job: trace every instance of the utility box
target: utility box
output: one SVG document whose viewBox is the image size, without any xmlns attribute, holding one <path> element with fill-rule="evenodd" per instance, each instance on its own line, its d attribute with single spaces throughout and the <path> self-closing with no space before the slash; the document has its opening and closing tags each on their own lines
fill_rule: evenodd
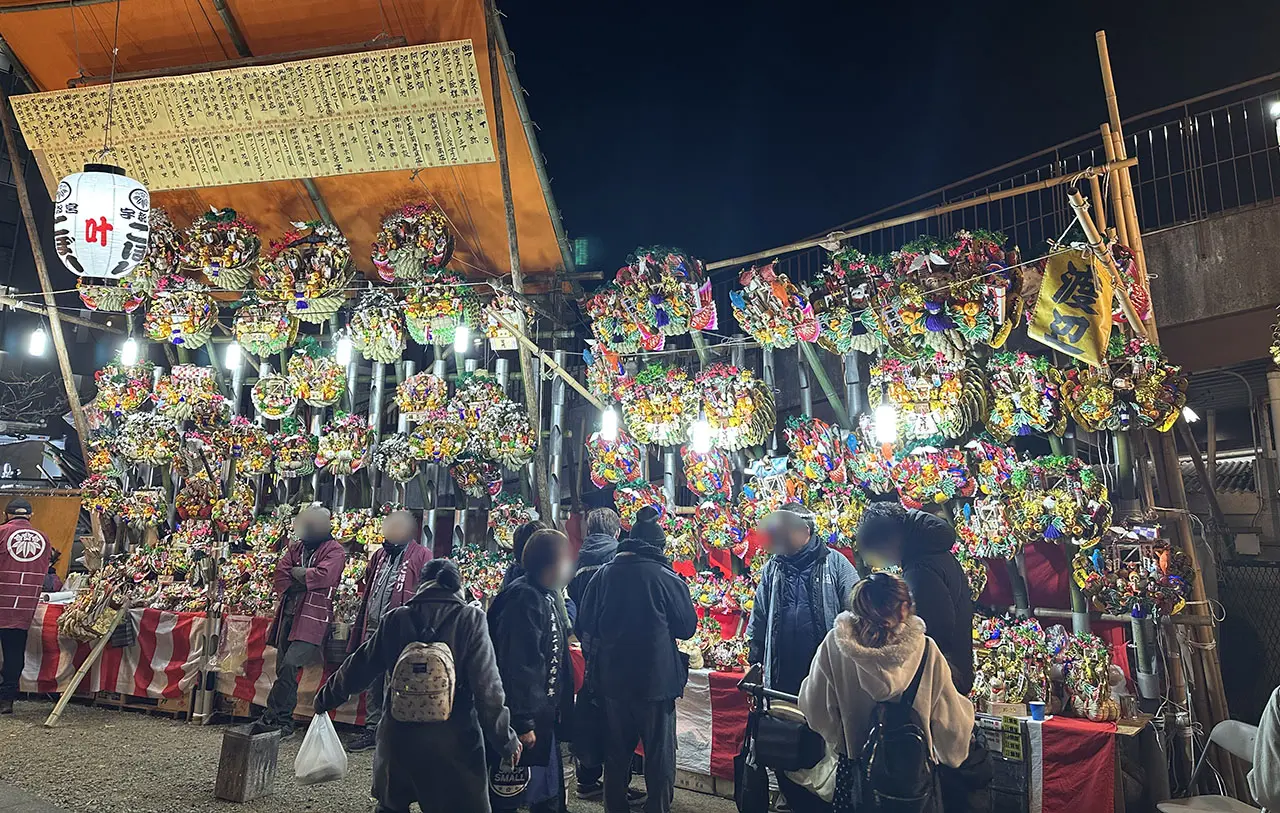
<svg viewBox="0 0 1280 813">
<path fill-rule="evenodd" d="M 246 802 L 273 794 L 276 774 L 280 734 L 279 730 L 271 730 L 259 722 L 231 727 L 224 734 L 214 795 L 220 799 L 236 802 Z"/>
</svg>

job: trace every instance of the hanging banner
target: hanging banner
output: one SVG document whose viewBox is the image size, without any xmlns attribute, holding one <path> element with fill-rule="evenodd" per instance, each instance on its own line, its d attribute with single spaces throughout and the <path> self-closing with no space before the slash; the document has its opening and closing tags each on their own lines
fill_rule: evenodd
<svg viewBox="0 0 1280 813">
<path fill-rule="evenodd" d="M 1112 281 L 1090 252 L 1074 250 L 1054 254 L 1047 259 L 1043 281 L 1028 332 L 1030 337 L 1056 350 L 1094 366 L 1102 366 L 1110 338 L 1113 292 Z"/>
<path fill-rule="evenodd" d="M 114 92 L 111 160 L 154 191 L 490 162 L 495 158 L 473 45 L 470 39 L 291 62 L 117 83 Z M 80 170 L 101 151 L 109 91 L 106 85 L 14 96 L 14 114 L 51 190 L 57 179 Z"/>
</svg>

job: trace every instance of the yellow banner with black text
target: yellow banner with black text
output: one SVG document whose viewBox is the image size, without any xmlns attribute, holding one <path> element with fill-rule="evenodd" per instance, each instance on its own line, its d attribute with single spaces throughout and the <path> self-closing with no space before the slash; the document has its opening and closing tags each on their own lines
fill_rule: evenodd
<svg viewBox="0 0 1280 813">
<path fill-rule="evenodd" d="M 1056 350 L 1094 366 L 1102 366 L 1112 327 L 1113 286 L 1109 276 L 1089 251 L 1072 250 L 1054 254 L 1047 259 L 1043 281 L 1028 331 L 1030 337 Z"/>
</svg>

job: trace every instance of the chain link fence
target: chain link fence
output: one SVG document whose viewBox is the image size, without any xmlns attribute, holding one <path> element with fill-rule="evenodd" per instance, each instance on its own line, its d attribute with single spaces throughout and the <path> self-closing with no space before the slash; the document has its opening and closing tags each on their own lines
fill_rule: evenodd
<svg viewBox="0 0 1280 813">
<path fill-rule="evenodd" d="M 1251 562 L 1225 562 L 1218 565 L 1219 595 L 1227 616 L 1219 629 L 1218 646 L 1226 695 L 1232 717 L 1253 724 L 1257 723 L 1272 692 L 1280 682 L 1280 562 Z"/>
</svg>

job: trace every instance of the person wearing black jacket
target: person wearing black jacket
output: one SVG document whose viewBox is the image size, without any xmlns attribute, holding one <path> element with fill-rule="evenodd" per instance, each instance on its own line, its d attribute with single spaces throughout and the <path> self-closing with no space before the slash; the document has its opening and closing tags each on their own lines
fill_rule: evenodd
<svg viewBox="0 0 1280 813">
<path fill-rule="evenodd" d="M 956 540 L 954 528 L 949 522 L 927 512 L 905 508 L 897 502 L 880 502 L 869 505 L 860 521 L 857 536 L 859 550 L 869 563 L 877 566 L 900 565 L 915 604 L 915 614 L 925 622 L 927 635 L 933 639 L 948 662 L 955 687 L 964 696 L 970 692 L 974 680 L 972 639 L 973 617 L 973 600 L 967 576 L 951 550 Z M 963 813 L 988 810 L 992 770 L 986 749 L 973 740 L 969 758 L 958 768 L 939 767 L 945 813 Z"/>
<path fill-rule="evenodd" d="M 597 571 L 587 587 L 577 629 L 587 663 L 587 684 L 604 699 L 606 723 L 605 768 L 605 806 L 607 813 L 627 813 L 632 756 L 638 743 L 643 742 L 645 782 L 648 793 L 644 813 L 669 813 L 674 796 L 676 732 L 674 700 L 682 695 L 688 676 L 687 662 L 677 648 L 676 640 L 690 638 L 696 632 L 697 618 L 686 583 L 672 570 L 669 559 L 664 555 L 665 535 L 659 524 L 660 513 L 651 506 L 640 510 L 628 539 L 620 543 L 615 559 Z"/>
<path fill-rule="evenodd" d="M 504 590 L 517 579 L 526 574 L 522 563 L 524 548 L 531 536 L 536 532 L 551 527 L 539 520 L 532 520 L 520 526 L 513 534 L 513 561 L 509 564 L 499 589 Z"/>
<path fill-rule="evenodd" d="M 565 810 L 564 777 L 557 729 L 571 718 L 574 698 L 573 675 L 568 646 L 570 623 L 556 598 L 573 574 L 573 559 L 566 536 L 557 530 L 545 529 L 532 533 L 524 547 L 522 563 L 525 573 L 498 594 L 488 611 L 489 624 L 512 726 L 524 748 L 520 764 L 531 768 L 530 782 L 518 796 L 492 800 L 495 808 L 512 809 L 528 806 L 532 813 L 561 813 Z"/>
</svg>

